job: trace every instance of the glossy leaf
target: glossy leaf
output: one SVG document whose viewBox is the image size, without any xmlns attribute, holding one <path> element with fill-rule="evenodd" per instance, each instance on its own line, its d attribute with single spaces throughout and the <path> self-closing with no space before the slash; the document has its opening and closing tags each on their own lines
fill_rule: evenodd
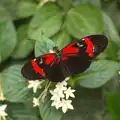
<svg viewBox="0 0 120 120">
<path fill-rule="evenodd" d="M 39 9 L 31 21 L 28 34 L 29 34 L 30 38 L 34 39 L 38 39 L 39 38 L 41 33 L 48 37 L 50 37 L 56 34 L 60 29 L 62 23 L 63 13 L 61 9 L 57 6 L 56 5 L 51 3 L 49 3 L 45 4 L 42 8 Z"/>
<path fill-rule="evenodd" d="M 17 17 L 17 0 L 0 0 L 0 5 L 4 6 L 4 7 L 9 14 L 11 18 L 12 19 L 16 19 Z"/>
<path fill-rule="evenodd" d="M 64 113 L 60 110 L 55 109 L 57 108 L 51 106 L 51 101 L 49 97 L 47 97 L 44 102 L 44 104 L 42 104 L 39 106 L 40 114 L 42 118 L 42 120 L 53 120 L 53 118 L 56 120 L 61 120 L 61 118 L 63 114 Z"/>
<path fill-rule="evenodd" d="M 105 30 L 108 37 L 109 36 L 111 41 L 113 41 L 119 48 L 120 46 L 119 47 L 120 42 L 120 37 L 114 24 L 109 16 L 105 13 L 103 13 L 104 22 L 105 26 Z"/>
<path fill-rule="evenodd" d="M 38 115 L 35 108 L 32 108 L 34 107 L 30 104 L 28 105 L 20 103 L 7 103 L 8 107 L 7 105 L 7 114 L 8 112 L 7 120 L 41 120 L 38 116 Z"/>
<path fill-rule="evenodd" d="M 74 8 L 73 8 L 68 12 L 67 17 L 65 22 L 66 28 L 71 35 L 77 38 L 79 38 L 92 34 L 98 34 L 103 33 L 104 29 L 103 21 L 102 16 L 100 9 L 93 5 L 85 4 L 81 4 L 83 5 L 78 6 Z"/>
<path fill-rule="evenodd" d="M 49 51 L 54 49 L 53 48 L 55 45 L 55 43 L 51 40 L 48 38 L 44 36 L 42 36 L 42 40 L 39 41 L 39 40 L 35 42 L 35 56 L 38 57 L 38 56 L 51 52 Z"/>
<path fill-rule="evenodd" d="M 99 0 L 73 0 L 73 5 L 75 6 L 79 6 L 81 4 L 92 4 L 96 5 L 100 7 L 101 5 L 101 1 Z"/>
<path fill-rule="evenodd" d="M 67 12 L 68 8 L 69 10 L 72 5 L 72 0 L 58 0 L 55 2 L 57 2 L 59 6 L 61 6 L 64 10 L 65 11 Z"/>
<path fill-rule="evenodd" d="M 9 13 L 6 11 L 4 7 L 0 5 L 0 17 L 3 19 L 7 19 L 11 18 Z"/>
<path fill-rule="evenodd" d="M 120 94 L 113 94 L 107 93 L 106 95 L 107 101 L 108 109 L 112 116 L 112 120 L 119 120 L 120 118 L 120 101 L 119 103 L 120 99 Z"/>
<path fill-rule="evenodd" d="M 75 94 L 75 97 L 72 102 L 74 109 L 75 110 L 70 110 L 66 113 L 63 116 L 62 120 L 100 120 L 96 118 L 99 116 L 103 117 L 102 116 L 103 112 L 104 114 L 104 107 L 106 107 L 102 104 L 104 103 L 102 97 L 102 90 L 101 88 L 93 89 L 87 89 L 83 87 L 77 86 L 79 87 L 73 88 L 76 90 L 74 94 Z M 104 119 L 99 119 L 102 120 Z M 108 120 L 110 120 L 109 118 Z"/>
<path fill-rule="evenodd" d="M 71 37 L 67 32 L 63 30 L 63 31 L 60 32 L 54 36 L 53 36 L 52 40 L 53 39 L 56 44 L 59 48 L 60 49 L 61 49 L 67 45 L 71 42 Z"/>
<path fill-rule="evenodd" d="M 74 79 L 78 81 L 80 80 L 80 85 L 87 88 L 95 88 L 99 87 L 103 85 L 108 81 L 112 79 L 111 78 L 117 75 L 118 74 L 119 66 L 118 62 L 106 60 L 98 60 L 100 61 L 96 61 L 91 64 L 90 68 L 88 68 L 88 69 L 84 74 L 79 76 Z"/>
<path fill-rule="evenodd" d="M 30 16 L 34 14 L 34 12 L 36 12 L 37 3 L 36 5 L 35 1 L 29 0 L 19 0 L 21 1 L 15 0 L 0 0 L 0 5 L 4 6 L 6 10 L 9 14 L 10 18 L 13 20 L 21 18 Z"/>
<path fill-rule="evenodd" d="M 20 18 L 27 17 L 32 15 L 36 12 L 37 4 L 33 3 L 35 2 L 25 1 L 20 1 L 17 7 L 17 16 Z"/>
<path fill-rule="evenodd" d="M 18 42 L 16 48 L 13 53 L 12 56 L 14 58 L 24 58 L 28 56 L 33 49 L 34 45 L 34 41 L 28 39 L 26 34 L 27 34 L 28 27 L 27 23 L 26 25 L 24 25 L 20 27 L 19 28 L 17 31 L 17 36 Z"/>
<path fill-rule="evenodd" d="M 1 73 L 2 85 L 3 92 L 5 96 L 6 100 L 14 102 L 24 102 L 31 99 L 32 95 L 32 93 L 31 89 L 28 89 L 27 86 L 27 82 L 23 77 L 21 73 L 21 69 L 22 65 L 13 65 L 7 68 Z"/>
<path fill-rule="evenodd" d="M 119 47 L 120 49 L 119 43 L 120 45 L 120 37 L 118 32 L 114 24 L 111 19 L 107 14 L 108 13 L 103 13 L 104 22 L 105 26 L 105 33 L 107 36 L 109 40 L 109 42 L 108 47 L 106 52 L 108 57 L 109 58 L 113 60 L 117 60 L 117 56 L 116 58 Z"/>
<path fill-rule="evenodd" d="M 1 19 L 0 22 L 0 63 L 4 60 L 8 58 L 10 56 L 14 49 L 16 45 L 17 40 L 16 39 L 16 32 L 13 24 L 12 21 L 5 19 L 7 20 Z"/>
</svg>

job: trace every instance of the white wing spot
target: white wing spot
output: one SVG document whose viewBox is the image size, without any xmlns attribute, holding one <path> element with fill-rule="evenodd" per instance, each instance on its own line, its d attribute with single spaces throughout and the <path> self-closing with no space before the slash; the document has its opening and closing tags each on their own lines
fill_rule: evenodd
<svg viewBox="0 0 120 120">
<path fill-rule="evenodd" d="M 43 63 L 43 59 L 41 58 L 39 63 L 42 64 Z"/>
<path fill-rule="evenodd" d="M 83 47 L 84 45 L 78 43 L 76 44 L 80 47 Z"/>
</svg>

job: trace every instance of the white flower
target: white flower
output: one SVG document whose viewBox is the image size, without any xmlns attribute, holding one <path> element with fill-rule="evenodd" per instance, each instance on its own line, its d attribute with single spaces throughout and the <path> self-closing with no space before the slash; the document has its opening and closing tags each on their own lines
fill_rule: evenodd
<svg viewBox="0 0 120 120">
<path fill-rule="evenodd" d="M 54 89 L 55 90 L 51 90 L 50 92 L 53 96 L 52 95 L 51 100 L 59 100 L 60 98 L 64 98 L 64 95 L 62 90 Z"/>
<path fill-rule="evenodd" d="M 28 88 L 33 88 L 33 92 L 36 93 L 37 89 L 40 88 L 41 88 L 41 84 L 43 81 L 36 80 L 34 81 L 30 80 L 32 81 L 27 82 L 29 83 Z"/>
<path fill-rule="evenodd" d="M 71 106 L 71 102 L 73 101 L 69 100 L 62 99 L 62 110 L 65 114 L 67 110 L 70 109 L 74 109 L 72 105 Z"/>
<path fill-rule="evenodd" d="M 70 78 L 71 77 L 66 77 L 64 81 L 68 81 Z"/>
<path fill-rule="evenodd" d="M 72 90 L 70 86 L 68 89 L 63 92 L 66 94 L 66 99 L 68 99 L 70 97 L 74 98 L 76 96 L 72 93 L 76 91 L 73 89 Z"/>
<path fill-rule="evenodd" d="M 56 89 L 60 90 L 64 90 L 63 91 L 67 89 L 66 86 L 63 85 L 67 83 L 60 82 L 56 84 Z"/>
<path fill-rule="evenodd" d="M 5 110 L 7 106 L 7 104 L 3 105 L 1 105 L 0 108 L 0 116 L 4 117 L 7 116 L 7 112 L 6 114 Z"/>
<path fill-rule="evenodd" d="M 73 97 L 74 98 L 75 97 L 73 93 L 74 92 L 76 91 L 73 89 L 70 88 L 72 87 L 67 88 L 67 80 L 70 78 L 66 78 L 64 81 L 57 83 L 55 87 L 57 87 L 53 90 L 50 90 L 51 95 L 52 93 L 51 101 L 52 99 L 52 103 L 51 106 L 55 106 L 56 108 L 57 109 L 61 107 L 63 112 L 65 113 L 68 109 L 73 109 L 73 108 L 72 104 L 71 106 L 72 100 L 68 100 L 69 97 Z"/>
<path fill-rule="evenodd" d="M 66 80 L 63 81 L 58 84 L 64 85 L 62 86 L 67 86 L 67 84 Z"/>
<path fill-rule="evenodd" d="M 35 98 L 33 98 L 33 107 L 39 106 L 39 103 L 40 105 L 39 99 Z"/>
<path fill-rule="evenodd" d="M 61 107 L 62 107 L 62 102 L 59 100 L 54 100 L 51 105 L 51 106 L 55 106 L 56 108 L 57 109 Z"/>
</svg>

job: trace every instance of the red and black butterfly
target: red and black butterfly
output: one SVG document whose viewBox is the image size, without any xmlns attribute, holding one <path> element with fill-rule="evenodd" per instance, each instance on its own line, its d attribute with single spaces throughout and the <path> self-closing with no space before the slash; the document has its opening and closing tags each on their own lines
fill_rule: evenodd
<svg viewBox="0 0 120 120">
<path fill-rule="evenodd" d="M 107 37 L 106 37 L 103 35 L 90 35 L 92 36 L 88 36 L 81 39 L 68 45 L 61 50 L 59 51 L 60 50 L 56 47 L 52 48 L 55 53 L 51 53 L 42 55 L 26 63 L 22 69 L 22 74 L 26 79 L 30 80 L 34 80 L 38 79 L 41 80 L 46 78 L 53 82 L 63 81 L 66 77 L 84 72 L 90 65 L 93 59 L 97 56 L 102 52 L 103 52 L 106 47 L 107 47 L 108 41 Z"/>
</svg>

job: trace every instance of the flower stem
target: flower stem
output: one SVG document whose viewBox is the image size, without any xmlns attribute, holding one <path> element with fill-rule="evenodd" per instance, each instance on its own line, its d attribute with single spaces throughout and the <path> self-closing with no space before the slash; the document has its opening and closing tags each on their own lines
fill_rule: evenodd
<svg viewBox="0 0 120 120">
<path fill-rule="evenodd" d="M 44 91 L 42 92 L 38 98 L 39 100 L 43 95 L 45 97 L 49 87 L 50 87 L 51 84 L 52 83 L 48 81 L 46 84 Z"/>
</svg>

